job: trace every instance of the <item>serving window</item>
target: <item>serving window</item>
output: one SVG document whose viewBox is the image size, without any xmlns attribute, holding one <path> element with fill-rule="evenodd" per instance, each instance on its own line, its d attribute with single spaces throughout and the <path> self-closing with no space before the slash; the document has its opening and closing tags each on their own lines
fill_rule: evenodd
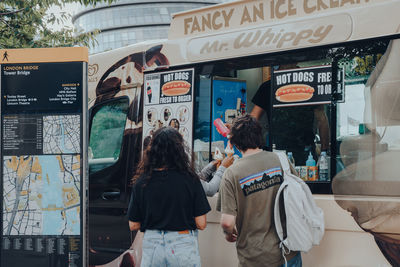
<svg viewBox="0 0 400 267">
<path fill-rule="evenodd" d="M 258 118 L 262 126 L 265 139 L 265 150 L 282 150 L 291 155 L 299 175 L 308 183 L 314 193 L 332 193 L 332 179 L 347 172 L 349 166 L 368 160 L 388 151 L 397 151 L 400 147 L 400 92 L 395 72 L 398 67 L 392 59 L 400 56 L 399 40 L 383 40 L 365 41 L 343 46 L 317 48 L 279 54 L 242 58 L 204 64 L 196 67 L 195 88 L 194 149 L 197 165 L 202 166 L 213 159 L 216 147 L 224 153 L 227 139 L 218 133 L 213 122 L 218 118 L 225 122 L 230 122 L 245 113 L 250 113 Z M 321 176 L 321 156 L 324 163 Z M 356 175 L 352 179 L 364 179 Z"/>
</svg>

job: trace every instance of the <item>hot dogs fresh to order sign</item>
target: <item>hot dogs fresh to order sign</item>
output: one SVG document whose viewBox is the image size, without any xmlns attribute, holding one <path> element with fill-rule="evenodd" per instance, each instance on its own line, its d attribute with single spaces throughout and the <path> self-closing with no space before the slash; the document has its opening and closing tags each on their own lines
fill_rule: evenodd
<svg viewBox="0 0 400 267">
<path fill-rule="evenodd" d="M 272 86 L 273 92 L 272 101 L 273 107 L 294 106 L 316 104 L 326 104 L 331 102 L 332 92 L 332 68 L 330 64 L 325 66 L 307 68 L 299 68 L 287 70 L 277 70 L 273 71 L 272 80 Z"/>
<path fill-rule="evenodd" d="M 192 145 L 193 127 L 192 123 L 193 111 L 193 87 L 194 69 L 185 69 L 181 70 L 144 74 L 144 111 L 143 138 L 150 136 L 158 129 L 165 126 L 170 126 L 176 128 L 182 135 L 190 148 Z"/>
</svg>

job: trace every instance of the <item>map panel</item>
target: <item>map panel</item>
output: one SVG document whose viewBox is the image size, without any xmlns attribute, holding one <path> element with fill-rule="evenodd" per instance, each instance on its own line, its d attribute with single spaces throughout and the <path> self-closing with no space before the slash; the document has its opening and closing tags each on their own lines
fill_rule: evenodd
<svg viewBox="0 0 400 267">
<path fill-rule="evenodd" d="M 43 154 L 52 154 L 69 153 L 73 154 L 80 153 L 80 115 L 62 115 L 58 116 L 43 116 Z"/>
<path fill-rule="evenodd" d="M 42 155 L 40 156 L 8 156 L 4 157 L 3 172 L 3 235 L 80 235 L 80 155 Z"/>
</svg>

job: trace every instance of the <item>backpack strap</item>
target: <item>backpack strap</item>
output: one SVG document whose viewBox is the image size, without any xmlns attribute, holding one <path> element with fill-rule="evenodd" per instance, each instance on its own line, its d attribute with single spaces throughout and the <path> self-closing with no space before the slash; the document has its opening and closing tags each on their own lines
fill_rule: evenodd
<svg viewBox="0 0 400 267">
<path fill-rule="evenodd" d="M 282 223 L 280 211 L 280 199 L 283 198 L 283 191 L 287 185 L 286 185 L 284 181 L 280 186 L 275 197 L 274 209 L 274 213 L 275 227 L 279 238 L 281 242 L 280 248 L 281 247 L 282 248 L 284 246 L 282 242 L 284 240 Z M 279 159 L 283 170 L 284 171 L 283 176 L 284 179 L 285 175 L 285 174 L 289 168 L 289 164 L 287 160 L 286 159 L 285 160 L 286 156 L 283 152 L 275 152 Z"/>
<path fill-rule="evenodd" d="M 286 249 L 285 245 L 284 245 L 282 221 L 281 222 L 280 206 L 279 208 L 280 202 L 280 198 L 283 197 L 283 191 L 287 184 L 283 183 L 278 190 L 275 200 L 274 214 L 275 226 L 280 242 L 279 246 L 281 250 L 283 258 L 284 258 L 284 266 L 287 267 L 287 262 L 286 255 L 290 253 L 290 249 Z M 284 177 L 286 173 L 291 173 L 290 171 L 290 167 L 289 162 L 285 153 L 281 152 L 274 152 L 278 157 L 282 168 L 284 173 L 283 176 Z"/>
<path fill-rule="evenodd" d="M 290 167 L 289 162 L 285 153 L 283 152 L 274 152 L 278 157 L 280 161 L 280 163 L 284 172 L 290 173 Z"/>
<path fill-rule="evenodd" d="M 287 267 L 287 262 L 286 255 L 290 253 L 290 251 L 289 249 L 287 253 L 285 249 L 285 248 L 282 241 L 281 240 L 280 246 L 283 258 L 284 258 L 284 267 Z"/>
<path fill-rule="evenodd" d="M 277 233 L 278 236 L 281 242 L 284 240 L 282 223 L 281 219 L 280 208 L 280 198 L 283 197 L 283 191 L 284 187 L 280 186 L 276 195 L 274 206 L 274 214 L 275 226 Z"/>
</svg>

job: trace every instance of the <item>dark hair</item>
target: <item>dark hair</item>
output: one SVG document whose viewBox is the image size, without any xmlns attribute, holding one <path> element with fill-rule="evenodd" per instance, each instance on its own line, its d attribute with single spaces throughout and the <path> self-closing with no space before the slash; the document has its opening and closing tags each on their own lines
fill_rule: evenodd
<svg viewBox="0 0 400 267">
<path fill-rule="evenodd" d="M 150 144 L 151 140 L 151 136 L 149 135 L 145 137 L 143 141 L 143 151 L 146 151 Z"/>
<path fill-rule="evenodd" d="M 245 116 L 237 118 L 234 122 L 231 128 L 230 139 L 231 144 L 237 147 L 240 151 L 245 151 L 248 149 L 253 149 L 262 147 L 263 141 L 262 133 L 262 129 L 260 125 L 256 119 L 249 115 L 245 115 Z"/>
<path fill-rule="evenodd" d="M 137 171 L 133 178 L 133 183 L 140 177 L 145 174 L 148 179 L 151 179 L 152 173 L 155 169 L 164 168 L 168 170 L 174 170 L 185 173 L 194 178 L 199 178 L 195 171 L 189 157 L 189 151 L 184 142 L 182 135 L 177 130 L 172 127 L 163 127 L 154 132 L 148 148 L 143 153 L 143 158 L 139 164 Z"/>
</svg>

